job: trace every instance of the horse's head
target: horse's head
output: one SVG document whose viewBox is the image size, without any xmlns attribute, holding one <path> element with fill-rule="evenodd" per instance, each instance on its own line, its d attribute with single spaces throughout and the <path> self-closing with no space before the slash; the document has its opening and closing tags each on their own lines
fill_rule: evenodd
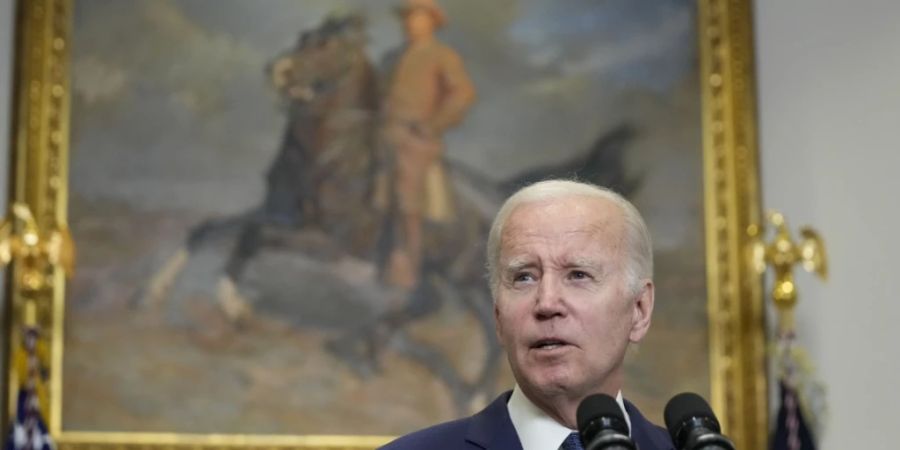
<svg viewBox="0 0 900 450">
<path fill-rule="evenodd" d="M 339 86 L 365 59 L 363 49 L 366 40 L 364 18 L 356 13 L 342 16 L 329 16 L 315 29 L 302 31 L 294 48 L 278 57 L 269 67 L 270 74 L 273 84 L 281 94 L 293 101 L 306 102 L 313 102 L 334 92 Z"/>
</svg>

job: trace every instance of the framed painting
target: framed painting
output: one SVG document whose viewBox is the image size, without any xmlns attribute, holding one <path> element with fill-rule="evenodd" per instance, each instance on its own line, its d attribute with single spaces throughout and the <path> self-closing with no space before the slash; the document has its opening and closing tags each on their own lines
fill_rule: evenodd
<svg viewBox="0 0 900 450">
<path fill-rule="evenodd" d="M 767 416 L 761 285 L 746 259 L 748 228 L 759 216 L 753 89 L 750 4 L 741 0 L 556 2 L 537 0 L 406 2 L 399 0 L 34 0 L 18 2 L 15 117 L 13 126 L 10 236 L 22 238 L 12 248 L 5 414 L 14 414 L 23 389 L 33 394 L 50 435 L 61 449 L 278 447 L 370 449 L 413 429 L 472 413 L 513 384 L 494 334 L 490 295 L 483 273 L 486 230 L 502 199 L 519 186 L 548 177 L 572 177 L 612 187 L 633 201 L 647 218 L 655 243 L 657 308 L 650 336 L 628 361 L 626 395 L 659 422 L 665 400 L 685 389 L 708 397 L 739 448 L 763 448 Z M 424 10 L 437 39 L 419 46 L 414 10 Z M 411 148 L 432 152 L 426 162 L 409 157 Z"/>
</svg>

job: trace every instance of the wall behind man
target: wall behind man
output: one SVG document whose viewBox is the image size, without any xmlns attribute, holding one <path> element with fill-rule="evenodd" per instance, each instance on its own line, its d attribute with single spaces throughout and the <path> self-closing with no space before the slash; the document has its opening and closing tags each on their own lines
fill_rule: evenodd
<svg viewBox="0 0 900 450">
<path fill-rule="evenodd" d="M 824 234 L 831 260 L 831 279 L 825 284 L 804 273 L 797 276 L 800 299 L 797 322 L 801 342 L 807 346 L 828 389 L 831 412 L 821 447 L 826 450 L 853 448 L 897 449 L 897 439 L 889 433 L 898 426 L 896 407 L 900 402 L 900 327 L 900 302 L 896 299 L 900 289 L 900 199 L 900 25 L 900 3 L 895 0 L 832 1 L 828 0 L 758 0 L 755 7 L 763 194 L 765 206 L 782 210 L 794 226 L 812 224 Z"/>
<path fill-rule="evenodd" d="M 897 427 L 893 405 L 900 404 L 900 349 L 900 303 L 894 298 L 900 290 L 900 270 L 895 262 L 900 254 L 900 201 L 894 197 L 900 195 L 900 95 L 900 2 L 889 0 L 826 1 L 818 0 L 759 0 L 756 5 L 757 50 L 764 205 L 785 211 L 794 226 L 806 223 L 815 225 L 825 236 L 830 250 L 832 278 L 825 285 L 804 274 L 797 277 L 801 298 L 798 314 L 800 341 L 807 346 L 828 388 L 832 413 L 821 447 L 825 450 L 852 448 L 889 449 L 897 446 L 886 432 Z M 12 49 L 13 0 L 0 0 L 0 143 L 0 210 L 5 211 L 7 182 Z"/>
</svg>

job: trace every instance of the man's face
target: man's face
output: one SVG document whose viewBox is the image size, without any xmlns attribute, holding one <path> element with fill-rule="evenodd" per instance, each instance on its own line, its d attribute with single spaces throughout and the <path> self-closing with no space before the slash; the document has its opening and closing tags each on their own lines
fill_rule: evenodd
<svg viewBox="0 0 900 450">
<path fill-rule="evenodd" d="M 497 334 L 506 351 L 516 380 L 526 392 L 548 398 L 561 395 L 576 399 L 594 392 L 620 390 L 622 365 L 628 342 L 638 342 L 646 332 L 652 307 L 653 286 L 649 280 L 643 283 L 640 292 L 635 296 L 626 274 L 627 255 L 625 226 L 620 207 L 605 199 L 578 196 L 527 204 L 514 209 L 503 230 L 498 268 L 500 279 L 495 306 Z"/>
<path fill-rule="evenodd" d="M 435 25 L 434 18 L 429 11 L 423 8 L 414 8 L 406 13 L 404 17 L 404 27 L 408 38 L 414 41 L 432 35 L 435 29 Z"/>
</svg>

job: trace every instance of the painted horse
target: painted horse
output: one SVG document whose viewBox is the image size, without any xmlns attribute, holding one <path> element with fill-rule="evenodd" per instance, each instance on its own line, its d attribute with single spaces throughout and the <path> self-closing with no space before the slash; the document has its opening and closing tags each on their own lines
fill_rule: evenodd
<svg viewBox="0 0 900 450">
<path fill-rule="evenodd" d="M 370 318 L 343 330 L 342 335 L 327 342 L 325 348 L 363 378 L 379 372 L 381 354 L 388 348 L 423 365 L 446 384 L 459 414 L 466 412 L 493 395 L 502 351 L 495 338 L 491 297 L 484 278 L 485 242 L 491 220 L 503 198 L 514 189 L 535 180 L 558 176 L 570 176 L 627 189 L 621 156 L 634 131 L 623 125 L 602 136 L 585 155 L 544 170 L 532 171 L 501 182 L 487 180 L 460 164 L 449 166 L 457 204 L 456 220 L 449 223 L 425 223 L 425 247 L 418 285 L 410 291 L 399 291 L 379 281 L 396 227 L 390 199 L 383 203 L 375 200 L 389 176 L 389 154 L 378 141 L 378 77 L 365 53 L 365 24 L 359 15 L 326 18 L 317 28 L 303 32 L 294 47 L 280 55 L 266 68 L 272 84 L 286 103 L 288 118 L 278 153 L 268 171 L 265 197 L 259 206 L 230 217 L 210 219 L 190 229 L 182 247 L 152 277 L 142 293 L 142 305 L 159 308 L 192 256 L 204 248 L 224 243 L 232 247 L 218 279 L 217 300 L 224 314 L 237 325 L 253 316 L 252 303 L 240 290 L 246 268 L 265 250 L 276 250 L 340 265 L 341 260 L 373 268 L 366 295 L 376 311 Z M 447 302 L 456 303 L 476 319 L 484 341 L 484 354 L 476 377 L 465 377 L 446 355 L 408 333 L 408 325 L 433 315 Z M 311 246 L 309 236 L 317 236 L 317 244 Z"/>
</svg>

